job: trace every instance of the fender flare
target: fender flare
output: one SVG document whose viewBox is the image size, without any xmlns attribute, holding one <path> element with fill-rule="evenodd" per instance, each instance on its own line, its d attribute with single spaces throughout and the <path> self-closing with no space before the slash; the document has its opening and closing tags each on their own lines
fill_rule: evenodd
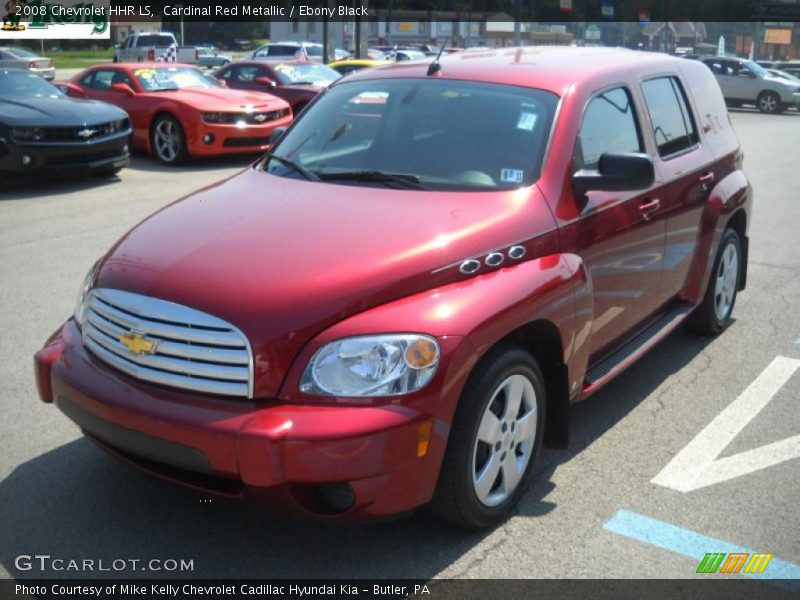
<svg viewBox="0 0 800 600">
<path fill-rule="evenodd" d="M 744 173 L 738 169 L 731 172 L 717 183 L 710 193 L 701 217 L 696 248 L 686 285 L 681 294 L 681 298 L 695 305 L 701 301 L 706 291 L 721 237 L 733 215 L 742 210 L 747 211 L 752 195 L 752 189 Z M 749 224 L 750 215 L 746 213 L 746 219 Z M 746 247 L 746 239 L 741 241 Z"/>
<path fill-rule="evenodd" d="M 581 259 L 575 254 L 553 254 L 527 260 L 519 264 L 465 279 L 372 308 L 347 318 L 319 334 L 298 353 L 284 380 L 278 395 L 283 401 L 301 401 L 297 388 L 303 371 L 314 353 L 325 344 L 338 339 L 361 335 L 397 332 L 416 332 L 436 336 L 442 345 L 442 354 L 449 353 L 447 398 L 437 416 L 447 421 L 451 420 L 466 379 L 482 356 L 492 347 L 520 328 L 538 321 L 547 321 L 557 328 L 563 350 L 558 362 L 565 366 L 570 381 L 582 382 L 588 360 L 588 341 L 591 328 L 591 285 Z M 570 393 L 563 400 L 568 406 Z"/>
</svg>

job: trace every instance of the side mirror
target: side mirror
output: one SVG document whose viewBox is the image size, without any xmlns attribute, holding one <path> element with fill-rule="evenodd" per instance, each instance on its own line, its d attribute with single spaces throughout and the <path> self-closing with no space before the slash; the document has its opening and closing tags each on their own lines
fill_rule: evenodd
<svg viewBox="0 0 800 600">
<path fill-rule="evenodd" d="M 127 96 L 133 96 L 135 93 L 133 89 L 126 83 L 116 83 L 112 84 L 110 90 L 114 92 L 125 94 Z"/>
<path fill-rule="evenodd" d="M 269 139 L 269 143 L 271 147 L 274 146 L 281 137 L 287 128 L 285 127 L 276 127 L 272 132 Z"/>
<path fill-rule="evenodd" d="M 649 188 L 655 182 L 655 176 L 653 162 L 648 155 L 640 153 L 604 153 L 600 156 L 596 170 L 583 169 L 576 172 L 572 178 L 573 187 L 576 193 L 582 195 L 589 191 L 618 191 L 641 190 Z"/>
<path fill-rule="evenodd" d="M 258 77 L 255 79 L 255 83 L 256 83 L 263 86 L 272 88 L 276 86 L 276 83 L 271 79 L 267 77 Z"/>
</svg>

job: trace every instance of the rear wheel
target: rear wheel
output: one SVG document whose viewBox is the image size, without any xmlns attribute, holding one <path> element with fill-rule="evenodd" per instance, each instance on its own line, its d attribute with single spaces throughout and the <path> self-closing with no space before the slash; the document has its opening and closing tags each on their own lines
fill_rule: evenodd
<svg viewBox="0 0 800 600">
<path fill-rule="evenodd" d="M 782 104 L 779 96 L 774 92 L 767 91 L 760 94 L 757 101 L 757 105 L 760 111 L 767 114 L 774 114 L 782 112 L 783 110 Z"/>
<path fill-rule="evenodd" d="M 716 334 L 721 332 L 730 322 L 738 290 L 743 262 L 740 237 L 734 229 L 726 229 L 723 235 L 708 285 L 706 293 L 702 302 L 692 314 L 688 322 L 691 329 L 699 333 L 708 334 Z"/>
<path fill-rule="evenodd" d="M 461 527 L 475 529 L 492 526 L 507 518 L 531 480 L 535 462 L 541 448 L 545 414 L 545 389 L 541 372 L 534 358 L 522 349 L 512 346 L 504 346 L 493 351 L 479 363 L 465 387 L 454 418 L 436 491 L 430 508 L 439 518 Z"/>
<path fill-rule="evenodd" d="M 151 133 L 151 146 L 156 156 L 160 162 L 169 165 L 176 165 L 186 160 L 188 154 L 186 140 L 183 129 L 178 120 L 169 115 L 162 115 L 155 120 L 152 126 Z"/>
</svg>

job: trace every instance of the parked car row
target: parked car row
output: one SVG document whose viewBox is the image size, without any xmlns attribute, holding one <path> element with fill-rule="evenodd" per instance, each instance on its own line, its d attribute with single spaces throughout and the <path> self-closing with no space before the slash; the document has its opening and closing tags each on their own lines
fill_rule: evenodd
<svg viewBox="0 0 800 600">
<path fill-rule="evenodd" d="M 769 114 L 781 113 L 788 108 L 800 108 L 800 82 L 789 73 L 776 73 L 751 60 L 724 56 L 699 56 L 694 60 L 699 60 L 709 67 L 719 84 L 726 102 L 731 106 L 740 106 L 746 104 L 754 105 L 762 112 Z"/>
</svg>

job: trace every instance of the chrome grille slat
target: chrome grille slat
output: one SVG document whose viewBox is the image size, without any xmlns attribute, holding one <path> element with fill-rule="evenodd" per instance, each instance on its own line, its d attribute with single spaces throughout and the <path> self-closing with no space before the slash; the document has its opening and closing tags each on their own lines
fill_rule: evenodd
<svg viewBox="0 0 800 600">
<path fill-rule="evenodd" d="M 236 334 L 196 329 L 189 327 L 178 327 L 129 315 L 104 303 L 95 301 L 88 305 L 92 310 L 121 326 L 153 336 L 180 340 L 194 343 L 243 348 L 245 346 Z"/>
<path fill-rule="evenodd" d="M 83 340 L 85 347 L 99 359 L 137 379 L 183 389 L 227 396 L 252 397 L 253 383 L 253 360 L 249 342 L 240 330 L 221 319 L 194 309 L 170 302 L 119 290 L 99 288 L 91 291 L 88 296 L 84 313 Z M 133 353 L 122 341 L 121 336 L 136 333 L 157 344 L 155 348 L 139 354 Z"/>
<path fill-rule="evenodd" d="M 171 372 L 177 374 L 185 374 L 215 379 L 247 382 L 249 378 L 249 370 L 246 366 L 243 368 L 183 360 L 156 355 L 132 355 L 125 346 L 96 329 L 91 323 L 86 323 L 87 330 L 85 335 L 91 336 L 94 341 L 105 347 L 105 349 L 118 355 L 122 358 L 138 365 Z"/>
<path fill-rule="evenodd" d="M 249 365 L 249 355 L 246 349 L 231 349 L 172 342 L 165 340 L 160 340 L 156 351 L 157 355 L 167 355 L 224 364 Z M 122 328 L 96 313 L 97 317 L 91 319 L 91 325 L 110 336 L 118 338 L 122 335 L 129 333 L 128 329 Z"/>
<path fill-rule="evenodd" d="M 91 352 L 107 363 L 111 364 L 116 368 L 137 379 L 150 382 L 183 389 L 214 394 L 243 397 L 248 395 L 248 388 L 247 384 L 212 381 L 200 379 L 184 378 L 177 380 L 175 376 L 152 369 L 121 361 L 114 354 L 109 352 L 91 339 L 84 338 L 84 343 Z"/>
</svg>

